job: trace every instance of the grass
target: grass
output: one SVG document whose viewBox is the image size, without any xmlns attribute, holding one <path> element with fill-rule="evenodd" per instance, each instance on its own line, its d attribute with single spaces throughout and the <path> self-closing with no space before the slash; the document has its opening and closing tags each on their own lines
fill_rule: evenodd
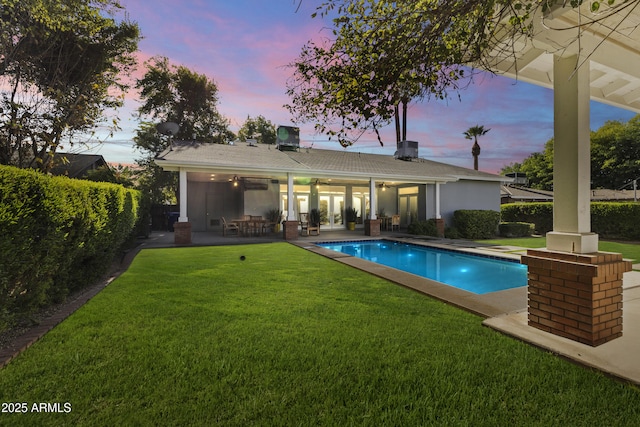
<svg viewBox="0 0 640 427">
<path fill-rule="evenodd" d="M 129 270 L 97 296 L 0 371 L 0 402 L 70 402 L 71 413 L 0 414 L 0 425 L 238 425 L 347 425 L 394 426 L 453 425 L 457 426 L 534 425 L 636 425 L 640 415 L 640 391 L 481 326 L 481 318 L 286 243 L 260 245 L 144 250 L 137 256 Z"/>
<path fill-rule="evenodd" d="M 616 242 L 599 240 L 599 251 L 622 253 L 624 258 L 630 259 L 640 263 L 640 245 L 636 243 Z M 477 242 L 506 246 L 520 246 L 526 248 L 539 248 L 546 247 L 546 237 L 529 237 L 527 238 L 509 238 L 484 240 L 480 240 Z"/>
</svg>

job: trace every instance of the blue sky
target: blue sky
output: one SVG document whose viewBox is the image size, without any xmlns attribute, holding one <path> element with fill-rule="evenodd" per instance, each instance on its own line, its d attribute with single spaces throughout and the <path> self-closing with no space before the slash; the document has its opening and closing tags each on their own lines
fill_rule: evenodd
<svg viewBox="0 0 640 427">
<path fill-rule="evenodd" d="M 286 94 L 286 83 L 291 74 L 286 65 L 294 61 L 304 43 L 311 39 L 328 38 L 330 22 L 310 17 L 320 0 L 304 0 L 298 9 L 298 0 L 154 0 L 120 0 L 131 20 L 138 22 L 143 38 L 140 44 L 138 78 L 143 74 L 142 62 L 156 55 L 166 56 L 173 64 L 185 66 L 214 80 L 219 88 L 219 112 L 230 120 L 232 129 L 236 131 L 248 117 L 262 115 L 277 125 L 291 125 L 291 116 L 282 106 L 290 101 Z M 429 102 L 411 106 L 408 124 L 408 139 L 419 141 L 419 156 L 472 169 L 471 141 L 465 139 L 463 132 L 472 126 L 479 125 L 492 129 L 478 140 L 482 150 L 479 161 L 480 171 L 497 172 L 506 164 L 520 162 L 532 152 L 540 151 L 553 134 L 553 95 L 550 90 L 499 76 L 484 74 L 476 76 L 474 84 L 460 92 L 461 100 L 456 96 L 447 101 Z M 133 149 L 131 139 L 138 124 L 132 114 L 139 105 L 136 92 L 132 90 L 128 93 L 125 107 L 118 112 L 123 128 L 91 152 L 101 153 L 110 163 L 132 163 L 142 155 Z M 389 126 L 383 133 L 385 146 L 381 148 L 373 135 L 365 135 L 348 150 L 392 155 L 395 150 L 393 127 Z M 635 113 L 592 102 L 591 111 L 591 128 L 596 129 L 609 120 L 628 121 Z M 342 149 L 339 144 L 313 132 L 313 124 L 301 125 L 301 144 L 319 148 Z"/>
</svg>

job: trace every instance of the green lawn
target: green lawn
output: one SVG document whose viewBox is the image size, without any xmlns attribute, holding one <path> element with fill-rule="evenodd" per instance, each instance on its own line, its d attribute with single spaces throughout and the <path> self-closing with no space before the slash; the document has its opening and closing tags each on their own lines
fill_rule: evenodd
<svg viewBox="0 0 640 427">
<path fill-rule="evenodd" d="M 283 242 L 259 245 L 143 250 L 127 272 L 0 372 L 0 402 L 51 403 L 71 404 L 71 413 L 0 414 L 0 425 L 72 425 L 77 426 L 154 425 L 279 425 L 456 426 L 551 425 L 566 426 L 637 425 L 640 415 L 640 390 L 621 383 L 483 327 L 479 317 Z"/>
<path fill-rule="evenodd" d="M 624 258 L 626 258 L 640 262 L 640 244 L 634 243 L 628 243 L 605 241 L 600 240 L 599 243 L 599 251 L 622 253 Z M 530 237 L 528 238 L 510 238 L 483 240 L 479 240 L 478 242 L 499 245 L 504 245 L 519 246 L 527 248 L 541 248 L 546 246 L 546 237 Z"/>
</svg>

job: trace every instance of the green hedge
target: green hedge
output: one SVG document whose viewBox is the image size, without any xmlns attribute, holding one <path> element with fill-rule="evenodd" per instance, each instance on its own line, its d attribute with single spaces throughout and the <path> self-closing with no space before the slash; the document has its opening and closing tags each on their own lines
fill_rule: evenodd
<svg viewBox="0 0 640 427">
<path fill-rule="evenodd" d="M 500 212 L 488 210 L 456 210 L 454 213 L 454 222 L 455 226 L 462 238 L 471 239 L 484 239 L 494 237 L 496 233 L 500 219 Z"/>
<path fill-rule="evenodd" d="M 532 235 L 534 230 L 534 224 L 530 223 L 520 222 L 503 222 L 498 225 L 499 235 L 503 237 L 528 237 Z"/>
<path fill-rule="evenodd" d="M 598 233 L 602 238 L 629 240 L 640 240 L 640 230 L 639 226 L 640 212 L 640 204 L 629 202 L 591 202 L 591 228 L 593 232 Z"/>
<path fill-rule="evenodd" d="M 71 291 L 93 283 L 108 270 L 115 255 L 129 236 L 136 222 L 140 192 L 117 185 L 69 179 L 64 177 L 50 177 L 34 171 L 0 165 L 0 260 L 0 330 L 7 326 L 13 316 L 20 314 L 27 314 L 42 307 L 62 300 Z"/>
<path fill-rule="evenodd" d="M 409 224 L 407 232 L 410 234 L 431 236 L 438 237 L 438 232 L 435 219 L 428 219 L 430 220 L 415 221 Z"/>
<path fill-rule="evenodd" d="M 630 240 L 640 240 L 640 229 L 637 224 L 640 217 L 640 204 L 629 202 L 591 202 L 591 230 L 602 238 Z M 539 203 L 505 204 L 501 206 L 501 220 L 507 222 L 529 222 L 535 224 L 535 231 L 541 235 L 553 230 L 553 204 L 548 202 Z"/>
<path fill-rule="evenodd" d="M 501 205 L 501 221 L 506 222 L 518 222 L 533 223 L 536 233 L 543 235 L 552 230 L 553 230 L 553 203 L 549 202 L 535 202 L 533 203 L 505 204 Z"/>
</svg>

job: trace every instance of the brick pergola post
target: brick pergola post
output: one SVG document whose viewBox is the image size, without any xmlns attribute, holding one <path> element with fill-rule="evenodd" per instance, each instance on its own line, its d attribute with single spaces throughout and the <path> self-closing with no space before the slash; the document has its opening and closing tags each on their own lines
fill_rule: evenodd
<svg viewBox="0 0 640 427">
<path fill-rule="evenodd" d="M 528 250 L 527 255 L 522 257 L 521 262 L 528 266 L 528 324 L 533 327 L 592 346 L 597 346 L 622 336 L 622 287 L 623 273 L 631 270 L 631 262 L 623 259 L 621 254 L 601 252 L 590 254 L 575 254 L 542 250 Z"/>
</svg>

